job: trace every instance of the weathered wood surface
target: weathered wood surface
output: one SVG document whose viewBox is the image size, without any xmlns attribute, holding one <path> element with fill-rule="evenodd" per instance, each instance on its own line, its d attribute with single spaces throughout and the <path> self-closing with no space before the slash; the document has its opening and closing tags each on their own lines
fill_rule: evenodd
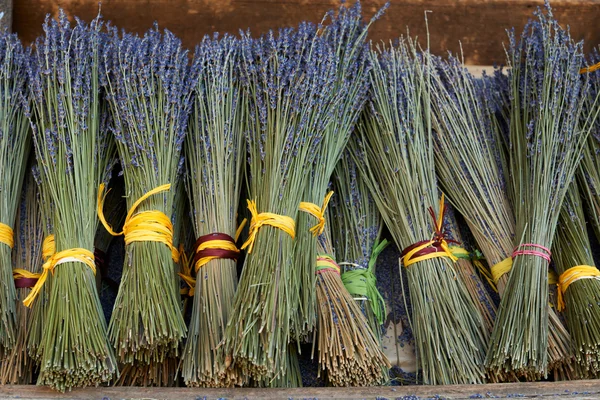
<svg viewBox="0 0 600 400">
<path fill-rule="evenodd" d="M 568 399 L 600 399 L 600 381 L 589 380 L 587 381 L 547 382 L 504 384 L 438 386 L 407 386 L 364 388 L 311 388 L 289 389 L 255 389 L 251 388 L 233 389 L 154 388 L 139 388 L 135 387 L 119 388 L 90 388 L 74 390 L 65 394 L 53 392 L 49 389 L 35 386 L 8 386 L 0 387 L 0 398 L 19 399 L 44 399 L 48 398 L 63 399 L 101 399 L 105 400 L 126 399 L 180 399 L 184 400 L 213 399 L 380 399 L 442 398 L 459 399 L 494 398 L 521 398 L 548 397 Z"/>
<path fill-rule="evenodd" d="M 519 32 L 537 5 L 543 4 L 543 0 L 391 0 L 391 7 L 383 18 L 373 27 L 371 37 L 375 40 L 388 40 L 396 38 L 409 28 L 412 35 L 425 39 L 424 11 L 429 9 L 433 12 L 428 16 L 432 50 L 437 54 L 445 54 L 446 50 L 458 51 L 461 41 L 467 64 L 490 65 L 504 62 L 505 56 L 502 44 L 507 42 L 505 29 L 515 26 Z M 295 25 L 303 20 L 319 22 L 326 11 L 337 6 L 339 0 L 102 0 L 102 14 L 118 26 L 137 32 L 144 32 L 155 20 L 181 37 L 185 45 L 191 48 L 206 34 L 214 32 L 226 32 L 237 33 L 239 29 L 250 28 L 254 34 L 264 33 L 271 28 Z M 14 5 L 13 28 L 27 42 L 33 41 L 42 31 L 42 23 L 47 12 L 56 15 L 60 6 L 71 16 L 76 15 L 88 21 L 98 13 L 98 0 L 16 0 Z M 600 2 L 596 0 L 552 0 L 555 14 L 564 25 L 571 25 L 573 36 L 578 39 L 585 38 L 588 50 L 594 45 L 600 44 L 600 30 L 597 25 L 600 18 Z M 367 15 L 372 15 L 386 0 L 363 0 L 363 7 Z"/>
</svg>

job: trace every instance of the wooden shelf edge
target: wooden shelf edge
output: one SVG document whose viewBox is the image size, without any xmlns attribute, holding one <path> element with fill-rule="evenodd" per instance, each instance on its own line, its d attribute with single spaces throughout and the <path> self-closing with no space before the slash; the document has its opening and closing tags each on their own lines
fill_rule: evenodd
<svg viewBox="0 0 600 400">
<path fill-rule="evenodd" d="M 507 398 L 558 397 L 573 399 L 600 399 L 600 380 L 581 380 L 580 381 L 548 382 L 512 383 L 473 385 L 424 386 L 397 386 L 358 388 L 318 388 L 272 389 L 241 388 L 231 389 L 173 388 L 113 387 L 84 388 L 65 393 L 57 393 L 48 388 L 31 385 L 13 386 L 8 385 L 0 387 L 0 398 L 5 399 L 100 399 L 104 400 L 125 399 L 174 399 L 191 400 L 232 399 L 381 399 L 449 398 L 454 399 Z"/>
</svg>

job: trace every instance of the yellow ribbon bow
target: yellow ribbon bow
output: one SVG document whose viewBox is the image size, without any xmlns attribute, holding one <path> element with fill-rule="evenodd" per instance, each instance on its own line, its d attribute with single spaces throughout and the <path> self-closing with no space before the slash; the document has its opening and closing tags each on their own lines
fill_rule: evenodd
<svg viewBox="0 0 600 400">
<path fill-rule="evenodd" d="M 248 208 L 252 216 L 249 229 L 249 234 L 248 238 L 241 248 L 242 250 L 248 248 L 249 255 L 252 251 L 255 239 L 260 228 L 265 225 L 268 225 L 279 229 L 290 235 L 293 240 L 295 237 L 295 223 L 293 219 L 287 216 L 285 216 L 267 212 L 258 214 L 256 202 L 252 200 L 247 200 Z"/>
<path fill-rule="evenodd" d="M 98 216 L 104 227 L 111 235 L 116 236 L 124 235 L 126 245 L 135 242 L 141 242 L 150 241 L 164 243 L 171 251 L 172 257 L 175 262 L 179 262 L 179 252 L 173 245 L 173 226 L 169 218 L 162 212 L 157 210 L 145 211 L 135 213 L 136 210 L 143 201 L 156 194 L 170 190 L 172 184 L 167 184 L 159 186 L 151 190 L 138 199 L 136 201 L 129 210 L 125 220 L 122 232 L 116 233 L 108 223 L 103 213 L 103 208 L 105 197 L 104 193 L 105 185 L 101 183 L 98 193 Z"/>
<path fill-rule="evenodd" d="M 568 269 L 559 276 L 557 287 L 559 288 L 557 292 L 558 296 L 557 300 L 558 306 L 558 311 L 562 311 L 566 305 L 564 299 L 565 292 L 571 284 L 582 279 L 595 279 L 600 280 L 600 271 L 595 267 L 587 265 L 580 265 Z"/>
<path fill-rule="evenodd" d="M 56 251 L 55 246 L 55 238 L 53 234 L 51 234 L 44 238 L 42 245 L 42 259 L 45 261 L 49 259 L 55 252 Z"/>
<path fill-rule="evenodd" d="M 41 273 L 36 284 L 32 289 L 28 296 L 24 299 L 23 303 L 26 307 L 30 307 L 33 302 L 42 288 L 47 278 L 49 272 L 54 273 L 54 269 L 59 265 L 69 262 L 78 262 L 86 264 L 91 269 L 95 276 L 96 272 L 96 269 L 93 252 L 83 248 L 72 248 L 54 254 L 43 264 Z"/>
<path fill-rule="evenodd" d="M 310 228 L 310 232 L 315 236 L 321 235 L 324 230 L 326 222 L 325 215 L 326 209 L 329 202 L 334 193 L 335 192 L 331 191 L 324 197 L 323 205 L 320 207 L 314 203 L 306 202 L 301 202 L 299 206 L 299 210 L 310 214 L 317 218 L 318 222 L 316 225 Z"/>
<path fill-rule="evenodd" d="M 0 243 L 6 244 L 8 246 L 12 249 L 14 246 L 14 233 L 12 228 L 6 224 L 0 223 Z"/>
</svg>

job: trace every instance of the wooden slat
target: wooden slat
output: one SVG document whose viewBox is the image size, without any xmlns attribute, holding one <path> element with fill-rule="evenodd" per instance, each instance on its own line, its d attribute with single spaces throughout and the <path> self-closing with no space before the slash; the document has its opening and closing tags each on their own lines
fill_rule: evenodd
<svg viewBox="0 0 600 400">
<path fill-rule="evenodd" d="M 458 51 L 461 41 L 467 64 L 490 65 L 504 62 L 505 57 L 502 44 L 507 42 L 505 29 L 515 26 L 519 33 L 535 7 L 542 4 L 541 0 L 392 0 L 392 5 L 386 14 L 373 28 L 371 37 L 375 40 L 390 40 L 406 32 L 407 26 L 413 34 L 425 39 L 424 11 L 430 9 L 429 20 L 431 48 L 436 54 L 445 54 L 446 50 Z M 102 0 L 102 14 L 118 26 L 137 32 L 144 32 L 155 20 L 181 37 L 186 46 L 192 47 L 205 35 L 216 31 L 237 33 L 239 29 L 251 28 L 254 34 L 264 33 L 271 28 L 294 25 L 303 20 L 319 22 L 325 12 L 337 6 L 339 0 Z M 76 15 L 86 20 L 92 19 L 98 12 L 98 0 L 16 0 L 14 7 L 13 28 L 28 43 L 42 33 L 41 25 L 47 13 L 57 14 L 59 7 L 63 7 L 70 16 Z M 558 0 L 552 2 L 556 15 L 562 23 L 570 25 L 574 38 L 586 40 L 588 50 L 594 45 L 600 44 L 600 30 L 596 28 L 600 19 L 600 6 L 597 0 Z M 386 0 L 363 0 L 363 7 L 368 15 L 372 15 Z"/>
<path fill-rule="evenodd" d="M 529 398 L 547 396 L 575 399 L 600 398 L 600 381 L 596 380 L 586 381 L 546 382 L 503 384 L 436 386 L 406 386 L 363 388 L 310 388 L 288 389 L 255 389 L 251 388 L 231 389 L 169 388 L 139 388 L 135 387 L 117 388 L 93 388 L 77 389 L 67 393 L 57 393 L 47 388 L 32 386 L 8 386 L 0 387 L 0 398 L 37 399 L 53 398 L 58 399 L 121 399 L 126 398 L 195 400 L 200 399 L 294 399 L 299 398 L 338 399 L 390 399 L 414 396 L 421 398 L 436 397 L 458 399 L 491 398 Z"/>
</svg>

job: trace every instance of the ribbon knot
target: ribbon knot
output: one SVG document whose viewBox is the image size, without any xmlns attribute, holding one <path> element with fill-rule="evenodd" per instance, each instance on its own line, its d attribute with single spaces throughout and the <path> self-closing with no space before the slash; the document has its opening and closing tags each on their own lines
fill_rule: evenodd
<svg viewBox="0 0 600 400">
<path fill-rule="evenodd" d="M 321 207 L 313 203 L 307 202 L 301 202 L 299 206 L 299 210 L 310 214 L 317 218 L 318 222 L 317 224 L 310 228 L 310 232 L 315 236 L 321 235 L 324 231 L 326 220 L 325 215 L 328 204 L 330 200 L 334 193 L 333 191 L 329 191 L 324 198 L 323 203 Z"/>
<path fill-rule="evenodd" d="M 428 211 L 433 220 L 434 226 L 434 231 L 431 239 L 418 242 L 404 249 L 401 254 L 401 258 L 406 268 L 415 263 L 426 260 L 435 258 L 444 257 L 450 258 L 454 263 L 458 258 L 452 252 L 449 247 L 448 243 L 458 243 L 455 241 L 447 238 L 446 232 L 443 228 L 443 221 L 445 213 L 445 197 L 442 193 L 439 204 L 440 213 L 437 218 L 433 207 L 429 207 Z"/>
<path fill-rule="evenodd" d="M 42 272 L 32 290 L 22 303 L 27 307 L 30 307 L 42 288 L 47 278 L 49 272 L 54 273 L 54 269 L 59 265 L 69 262 L 77 262 L 85 264 L 90 268 L 95 276 L 96 272 L 96 268 L 94 260 L 94 253 L 84 248 L 72 248 L 54 254 L 42 265 Z"/>
<path fill-rule="evenodd" d="M 34 287 L 41 275 L 40 273 L 34 273 L 25 269 L 15 268 L 13 271 L 13 278 L 15 282 L 15 288 L 30 288 Z"/>
<path fill-rule="evenodd" d="M 374 270 L 377 258 L 385 248 L 390 244 L 386 239 L 382 241 L 374 244 L 371 256 L 367 268 L 358 268 L 346 271 L 341 276 L 342 282 L 350 294 L 354 297 L 363 297 L 367 299 L 373 313 L 377 319 L 379 325 L 383 324 L 386 313 L 386 309 L 384 300 L 376 285 L 377 282 Z"/>
<path fill-rule="evenodd" d="M 179 253 L 173 244 L 173 226 L 170 219 L 163 212 L 156 210 L 137 212 L 136 211 L 140 204 L 153 195 L 170 190 L 172 184 L 167 184 L 159 186 L 151 190 L 138 199 L 134 203 L 127 213 L 122 232 L 116 233 L 107 222 L 103 212 L 104 201 L 106 196 L 104 192 L 106 186 L 102 183 L 99 188 L 98 195 L 98 216 L 104 227 L 111 235 L 116 236 L 124 235 L 126 245 L 135 242 L 155 241 L 165 244 L 171 251 L 172 258 L 176 263 L 179 262 Z"/>
<path fill-rule="evenodd" d="M 248 208 L 252 216 L 249 229 L 249 234 L 248 238 L 241 248 L 242 250 L 248 248 L 248 253 L 251 254 L 259 229 L 263 226 L 268 225 L 279 229 L 285 232 L 293 239 L 295 238 L 295 221 L 290 217 L 267 212 L 263 213 L 258 213 L 256 203 L 255 201 L 247 200 Z"/>
</svg>

